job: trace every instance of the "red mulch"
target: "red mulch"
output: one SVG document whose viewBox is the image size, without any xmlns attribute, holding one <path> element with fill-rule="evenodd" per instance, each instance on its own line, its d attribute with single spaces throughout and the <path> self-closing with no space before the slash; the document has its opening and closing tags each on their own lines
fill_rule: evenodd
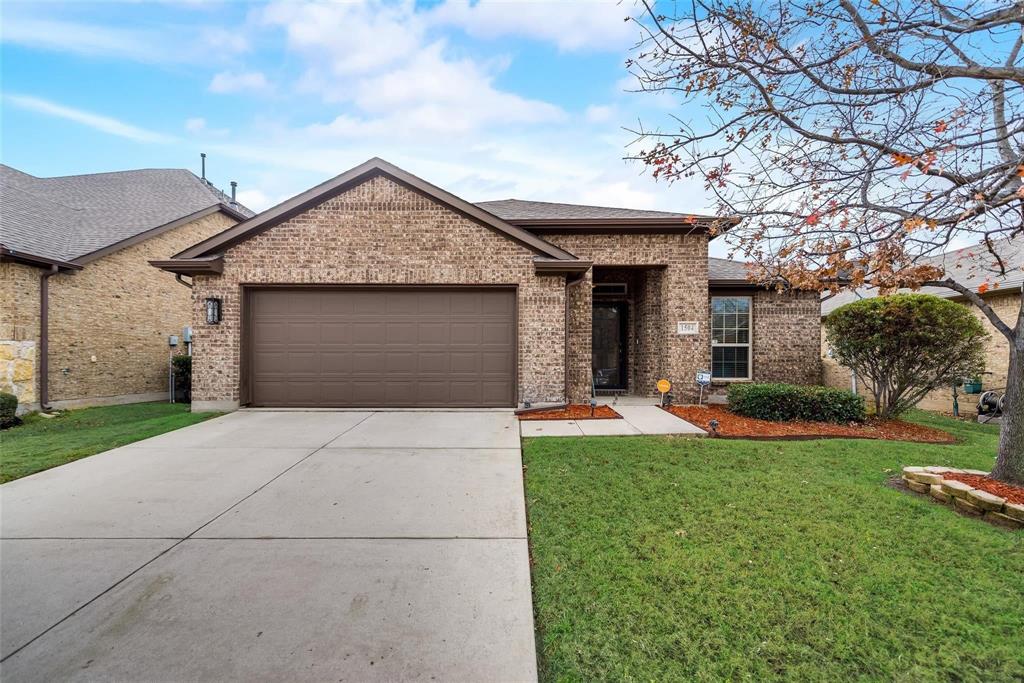
<svg viewBox="0 0 1024 683">
<path fill-rule="evenodd" d="M 719 421 L 718 434 L 725 438 L 781 439 L 844 438 L 857 438 L 891 440 L 941 444 L 951 444 L 957 442 L 953 436 L 940 430 L 897 420 L 870 420 L 862 424 L 839 424 L 820 422 L 778 422 L 755 419 L 734 414 L 722 406 L 711 405 L 707 406 L 670 406 L 664 409 L 708 431 L 710 419 L 715 419 Z"/>
<path fill-rule="evenodd" d="M 620 415 L 610 407 L 605 405 L 596 406 L 591 416 L 591 406 L 587 404 L 573 404 L 561 409 L 541 410 L 518 415 L 520 420 L 575 420 L 598 419 L 621 419 Z"/>
<path fill-rule="evenodd" d="M 966 483 L 973 487 L 1004 498 L 1008 501 L 1014 503 L 1024 504 L 1024 487 L 999 481 L 983 475 L 977 475 L 965 473 L 944 472 L 941 476 L 945 479 L 953 479 Z"/>
</svg>

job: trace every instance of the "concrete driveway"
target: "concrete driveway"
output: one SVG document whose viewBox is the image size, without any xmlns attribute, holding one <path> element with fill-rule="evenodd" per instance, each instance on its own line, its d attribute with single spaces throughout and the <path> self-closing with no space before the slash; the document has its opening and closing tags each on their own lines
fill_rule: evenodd
<svg viewBox="0 0 1024 683">
<path fill-rule="evenodd" d="M 0 487 L 0 641 L 4 681 L 105 680 L 536 680 L 536 668 L 518 425 L 511 411 L 451 412 L 289 412 L 242 411 L 69 464 Z"/>
</svg>

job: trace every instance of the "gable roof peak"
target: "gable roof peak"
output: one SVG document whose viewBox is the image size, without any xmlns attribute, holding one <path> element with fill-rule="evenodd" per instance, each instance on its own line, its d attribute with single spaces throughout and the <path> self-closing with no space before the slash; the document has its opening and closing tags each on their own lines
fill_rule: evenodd
<svg viewBox="0 0 1024 683">
<path fill-rule="evenodd" d="M 251 218 L 185 250 L 176 255 L 174 259 L 194 259 L 221 253 L 225 250 L 281 223 L 343 192 L 364 182 L 373 175 L 384 174 L 397 183 L 447 206 L 451 209 L 519 243 L 542 257 L 559 260 L 577 260 L 574 255 L 523 229 L 509 223 L 492 213 L 418 177 L 379 157 L 375 156 L 360 164 Z"/>
</svg>

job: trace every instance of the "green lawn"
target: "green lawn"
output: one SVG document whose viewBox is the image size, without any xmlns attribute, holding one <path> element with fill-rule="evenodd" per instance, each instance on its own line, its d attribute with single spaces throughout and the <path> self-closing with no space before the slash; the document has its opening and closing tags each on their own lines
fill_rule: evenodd
<svg viewBox="0 0 1024 683">
<path fill-rule="evenodd" d="M 1024 681 L 1024 532 L 1008 531 L 957 515 L 947 508 L 885 485 L 905 464 L 940 464 L 983 469 L 992 466 L 997 429 L 919 413 L 913 419 L 952 431 L 964 441 L 956 447 L 856 440 L 765 442 L 647 437 L 526 439 L 524 451 L 535 608 L 542 679 L 547 680 L 933 680 Z"/>
<path fill-rule="evenodd" d="M 67 411 L 56 418 L 45 418 L 35 414 L 26 416 L 22 425 L 0 432 L 0 484 L 97 453 L 199 422 L 216 415 L 215 413 L 189 413 L 189 404 L 141 403 Z"/>
</svg>

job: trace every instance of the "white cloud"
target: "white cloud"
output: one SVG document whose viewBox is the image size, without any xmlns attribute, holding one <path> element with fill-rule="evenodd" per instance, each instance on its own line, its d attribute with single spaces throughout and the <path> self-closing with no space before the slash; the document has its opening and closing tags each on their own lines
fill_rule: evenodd
<svg viewBox="0 0 1024 683">
<path fill-rule="evenodd" d="M 228 71 L 224 71 L 216 74 L 212 79 L 208 87 L 208 91 L 219 94 L 228 94 L 244 92 L 263 92 L 270 89 L 270 84 L 263 73 L 258 71 L 241 72 L 237 73 Z"/>
<path fill-rule="evenodd" d="M 471 4 L 469 0 L 447 0 L 427 14 L 430 21 L 436 24 L 457 26 L 474 37 L 493 38 L 504 36 L 516 36 L 553 43 L 562 51 L 588 50 L 619 51 L 628 47 L 640 37 L 632 22 L 624 21 L 630 14 L 628 6 L 616 0 L 577 0 L 569 2 L 539 2 L 535 1 L 477 2 Z"/>
<path fill-rule="evenodd" d="M 60 8 L 57 3 L 36 2 L 32 3 L 5 3 L 1 39 L 5 43 L 16 44 L 31 48 L 101 58 L 123 59 L 150 64 L 206 64 L 219 61 L 226 56 L 236 55 L 248 50 L 248 43 L 243 34 L 215 26 L 164 25 L 158 30 L 140 27 L 122 28 L 72 20 L 58 14 Z"/>
<path fill-rule="evenodd" d="M 176 141 L 173 137 L 141 128 L 113 118 L 62 105 L 43 99 L 26 95 L 8 94 L 5 99 L 14 106 L 31 111 L 72 121 L 102 132 L 140 142 L 161 143 L 170 143 Z"/>
<path fill-rule="evenodd" d="M 258 189 L 250 189 L 248 190 L 239 190 L 236 195 L 238 202 L 256 212 L 260 212 L 277 204 L 281 200 L 274 200 L 262 191 Z"/>
<path fill-rule="evenodd" d="M 588 121 L 600 123 L 610 121 L 614 116 L 616 112 L 614 107 L 609 105 L 590 105 L 585 111 L 585 116 Z"/>
<path fill-rule="evenodd" d="M 207 128 L 207 123 L 205 119 L 201 117 L 194 117 L 186 120 L 184 127 L 186 131 L 194 133 L 202 132 Z"/>
<path fill-rule="evenodd" d="M 560 107 L 496 88 L 494 79 L 508 64 L 501 57 L 483 62 L 459 55 L 453 56 L 445 39 L 430 40 L 423 12 L 417 13 L 411 1 L 398 4 L 364 3 L 277 2 L 260 12 L 261 23 L 284 29 L 288 47 L 306 59 L 306 67 L 298 82 L 299 90 L 319 95 L 325 102 L 353 104 L 355 111 L 344 112 L 330 122 L 311 125 L 309 132 L 319 136 L 349 137 L 390 134 L 400 138 L 433 134 L 458 135 L 496 125 L 528 125 L 562 120 L 566 116 Z"/>
</svg>

